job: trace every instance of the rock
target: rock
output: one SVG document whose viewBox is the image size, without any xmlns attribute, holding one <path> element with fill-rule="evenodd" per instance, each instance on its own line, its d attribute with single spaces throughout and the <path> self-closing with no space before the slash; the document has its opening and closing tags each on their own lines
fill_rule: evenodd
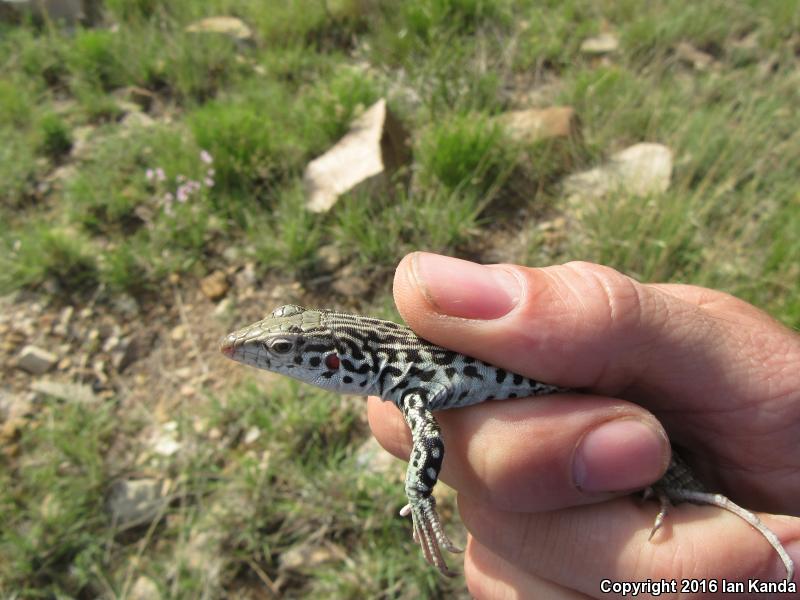
<svg viewBox="0 0 800 600">
<path fill-rule="evenodd" d="M 613 191 L 618 191 L 641 196 L 665 192 L 669 187 L 672 171 L 672 151 L 664 145 L 652 143 L 641 143 L 630 147 L 612 156 L 609 162 L 599 167 L 567 177 L 563 183 L 565 193 L 570 197 L 589 198 L 599 198 Z"/>
<path fill-rule="evenodd" d="M 166 508 L 168 501 L 167 496 L 168 486 L 164 481 L 150 478 L 131 480 L 121 480 L 114 483 L 111 487 L 106 504 L 107 509 L 117 527 L 128 528 L 150 523 L 161 515 Z"/>
<path fill-rule="evenodd" d="M 335 270 L 343 264 L 343 258 L 339 249 L 335 244 L 327 244 L 320 247 L 317 252 L 317 261 L 319 266 L 323 271 L 330 272 Z"/>
<path fill-rule="evenodd" d="M 70 325 L 74 312 L 74 306 L 65 306 L 62 310 L 57 321 L 52 330 L 54 334 L 63 338 L 69 337 L 70 329 Z"/>
<path fill-rule="evenodd" d="M 135 112 L 127 112 L 120 122 L 120 126 L 124 128 L 145 128 L 153 126 L 155 122 L 153 118 L 142 112 L 137 111 Z"/>
<path fill-rule="evenodd" d="M 411 160 L 407 133 L 401 124 L 388 110 L 385 99 L 381 99 L 354 121 L 349 132 L 326 153 L 307 164 L 304 176 L 307 198 L 306 208 L 314 213 L 327 212 L 335 203 L 340 195 L 352 190 L 357 186 L 372 182 L 385 187 L 394 173 Z"/>
<path fill-rule="evenodd" d="M 170 340 L 177 342 L 181 341 L 185 338 L 187 333 L 186 326 L 182 324 L 177 324 L 179 325 L 174 326 L 170 332 Z"/>
<path fill-rule="evenodd" d="M 583 54 L 598 55 L 611 53 L 617 50 L 619 46 L 619 40 L 615 34 L 606 32 L 594 37 L 588 38 L 581 43 L 580 50 Z"/>
<path fill-rule="evenodd" d="M 215 317 L 219 319 L 223 319 L 227 318 L 230 314 L 233 308 L 234 304 L 232 298 L 223 298 L 215 307 L 213 313 Z"/>
<path fill-rule="evenodd" d="M 119 338 L 119 342 L 110 350 L 111 358 L 111 364 L 118 373 L 122 373 L 125 369 L 137 360 L 138 360 L 146 344 L 142 342 L 140 338 L 134 337 Z"/>
<path fill-rule="evenodd" d="M 715 63 L 714 57 L 706 53 L 699 50 L 687 42 L 680 42 L 676 48 L 675 53 L 678 59 L 690 65 L 695 69 L 699 71 L 705 71 Z"/>
<path fill-rule="evenodd" d="M 33 381 L 30 387 L 35 392 L 67 402 L 88 405 L 95 405 L 102 401 L 93 391 L 90 387 L 82 384 L 74 383 L 66 383 L 49 380 Z"/>
<path fill-rule="evenodd" d="M 215 16 L 202 19 L 191 24 L 186 27 L 185 31 L 192 33 L 214 33 L 223 34 L 239 42 L 247 41 L 252 39 L 252 33 L 249 27 L 241 20 L 237 18 L 228 16 Z"/>
<path fill-rule="evenodd" d="M 200 287 L 203 294 L 212 301 L 220 300 L 228 291 L 230 286 L 224 272 L 217 270 L 200 280 Z"/>
<path fill-rule="evenodd" d="M 365 295 L 370 289 L 369 284 L 365 278 L 357 273 L 354 267 L 348 265 L 343 268 L 336 274 L 331 286 L 334 291 L 348 298 L 353 298 Z"/>
<path fill-rule="evenodd" d="M 136 580 L 128 592 L 127 597 L 130 600 L 150 600 L 162 597 L 156 583 L 150 578 L 141 574 Z"/>
<path fill-rule="evenodd" d="M 250 445 L 257 441 L 261 434 L 261 430 L 256 426 L 251 426 L 245 433 L 243 440 L 244 445 Z"/>
<path fill-rule="evenodd" d="M 302 544 L 291 548 L 280 555 L 280 570 L 284 570 L 295 571 L 301 569 L 309 569 L 334 560 L 338 559 L 337 553 L 328 547 L 322 546 L 316 543 L 302 543 Z"/>
<path fill-rule="evenodd" d="M 58 361 L 58 357 L 54 354 L 48 351 L 33 345 L 27 345 L 21 350 L 17 360 L 18 367 L 32 374 L 37 375 L 43 374 L 53 368 Z"/>
<path fill-rule="evenodd" d="M 532 143 L 543 139 L 559 137 L 571 137 L 579 134 L 579 124 L 577 116 L 573 108 L 568 106 L 558 106 L 542 109 L 532 109 L 508 112 L 498 116 L 498 120 L 504 127 L 512 139 L 525 143 Z"/>
<path fill-rule="evenodd" d="M 235 285 L 237 290 L 246 290 L 255 288 L 258 281 L 255 265 L 254 263 L 246 263 L 243 269 L 237 272 L 235 276 Z"/>
<path fill-rule="evenodd" d="M 159 455 L 165 457 L 169 457 L 174 455 L 182 448 L 182 444 L 178 440 L 178 427 L 176 421 L 170 421 L 161 426 L 160 431 L 156 432 L 152 441 L 151 446 L 154 452 Z"/>
</svg>

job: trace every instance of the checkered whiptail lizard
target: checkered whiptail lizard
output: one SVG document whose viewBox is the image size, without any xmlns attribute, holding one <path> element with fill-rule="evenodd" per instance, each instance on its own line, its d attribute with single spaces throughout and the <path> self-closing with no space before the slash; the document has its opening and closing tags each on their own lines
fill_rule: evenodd
<svg viewBox="0 0 800 600">
<path fill-rule="evenodd" d="M 432 493 L 442 465 L 444 449 L 439 427 L 432 411 L 466 406 L 490 400 L 533 396 L 570 391 L 564 388 L 543 383 L 427 342 L 404 325 L 380 319 L 340 313 L 332 310 L 309 310 L 293 304 L 278 308 L 264 319 L 228 335 L 221 342 L 221 352 L 235 361 L 283 374 L 328 390 L 359 395 L 376 395 L 397 405 L 411 430 L 412 449 L 404 486 L 409 503 L 399 512 L 403 516 L 412 515 L 414 540 L 419 542 L 426 560 L 445 574 L 450 574 L 440 549 L 461 553 L 445 534 L 436 510 Z M 718 506 L 739 516 L 759 531 L 780 556 L 791 582 L 795 567 L 777 536 L 752 513 L 719 494 L 707 493 L 678 456 L 673 454 L 667 473 L 644 493 L 659 497 L 661 507 L 651 532 L 651 537 L 661 525 L 671 502 L 689 502 Z"/>
</svg>

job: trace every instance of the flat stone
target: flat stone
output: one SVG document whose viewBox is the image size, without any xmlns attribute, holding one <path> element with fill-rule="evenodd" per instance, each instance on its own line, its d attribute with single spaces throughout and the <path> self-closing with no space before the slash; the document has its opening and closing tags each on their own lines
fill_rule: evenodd
<svg viewBox="0 0 800 600">
<path fill-rule="evenodd" d="M 598 55 L 607 54 L 616 51 L 619 46 L 619 41 L 616 35 L 612 33 L 602 33 L 600 35 L 588 38 L 581 43 L 580 50 L 583 54 Z"/>
<path fill-rule="evenodd" d="M 153 521 L 165 510 L 167 503 L 167 487 L 164 481 L 150 478 L 131 480 L 121 480 L 114 483 L 110 490 L 106 505 L 107 509 L 116 525 L 122 528 L 127 528 L 147 524 Z"/>
<path fill-rule="evenodd" d="M 48 351 L 33 345 L 27 345 L 21 350 L 17 360 L 18 367 L 32 374 L 37 375 L 43 374 L 53 368 L 58 361 L 58 357 L 54 354 Z"/>
<path fill-rule="evenodd" d="M 248 26 L 240 19 L 228 16 L 214 16 L 197 21 L 187 26 L 185 30 L 192 33 L 216 33 L 225 35 L 239 41 L 244 41 L 252 39 L 252 32 Z"/>
<path fill-rule="evenodd" d="M 670 184 L 673 164 L 672 151 L 664 145 L 653 143 L 639 143 L 613 155 L 607 164 L 567 177 L 563 183 L 565 194 L 571 198 L 600 198 L 612 192 L 621 192 L 639 196 L 662 193 L 667 190 Z"/>
<path fill-rule="evenodd" d="M 67 383 L 50 380 L 32 381 L 30 388 L 35 392 L 67 402 L 88 405 L 94 405 L 102 401 L 92 390 L 89 386 L 77 383 Z"/>
<path fill-rule="evenodd" d="M 530 143 L 549 138 L 564 138 L 576 136 L 579 132 L 579 124 L 577 116 L 573 108 L 568 106 L 558 106 L 542 109 L 531 109 L 508 112 L 498 116 L 498 120 L 512 138 L 521 142 Z"/>
<path fill-rule="evenodd" d="M 341 195 L 369 182 L 379 185 L 386 185 L 393 174 L 410 161 L 409 136 L 402 124 L 389 112 L 385 99 L 380 99 L 353 122 L 349 132 L 324 154 L 313 160 L 307 165 L 304 176 L 307 197 L 306 208 L 312 212 L 328 212 Z"/>
</svg>

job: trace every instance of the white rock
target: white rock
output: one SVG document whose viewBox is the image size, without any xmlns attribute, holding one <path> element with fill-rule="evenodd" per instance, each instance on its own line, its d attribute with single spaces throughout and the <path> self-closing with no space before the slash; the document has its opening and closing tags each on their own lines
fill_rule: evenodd
<svg viewBox="0 0 800 600">
<path fill-rule="evenodd" d="M 37 375 L 42 374 L 53 368 L 58 361 L 58 357 L 54 354 L 48 351 L 33 345 L 27 345 L 21 351 L 16 362 L 20 368 L 32 374 Z"/>
<path fill-rule="evenodd" d="M 603 33 L 597 36 L 585 39 L 581 44 L 580 51 L 586 54 L 598 55 L 610 53 L 616 51 L 619 46 L 619 41 L 616 35 L 609 33 Z"/>
<path fill-rule="evenodd" d="M 173 421 L 163 424 L 158 432 L 154 436 L 151 447 L 155 453 L 161 456 L 168 457 L 173 456 L 182 448 L 182 444 L 177 439 L 178 436 L 177 423 Z"/>
<path fill-rule="evenodd" d="M 563 182 L 564 190 L 567 196 L 585 198 L 600 198 L 613 191 L 618 191 L 641 196 L 665 192 L 669 188 L 673 165 L 672 151 L 664 145 L 652 143 L 641 143 L 630 147 L 612 156 L 609 162 L 596 168 L 567 177 Z"/>
<path fill-rule="evenodd" d="M 255 442 L 261 435 L 261 431 L 259 427 L 253 426 L 247 430 L 244 436 L 243 441 L 245 445 L 249 445 Z"/>
<path fill-rule="evenodd" d="M 390 113 L 385 100 L 381 99 L 354 121 L 349 132 L 326 153 L 310 162 L 307 166 L 304 175 L 307 197 L 306 208 L 313 212 L 326 212 L 333 206 L 340 195 L 351 190 L 358 185 L 374 179 L 380 180 L 382 175 L 389 175 L 411 159 L 407 141 L 408 136 L 401 124 Z"/>
</svg>

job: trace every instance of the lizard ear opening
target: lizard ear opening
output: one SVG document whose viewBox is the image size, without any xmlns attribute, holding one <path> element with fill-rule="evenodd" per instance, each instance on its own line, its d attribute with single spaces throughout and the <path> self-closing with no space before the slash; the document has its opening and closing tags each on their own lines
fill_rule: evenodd
<svg viewBox="0 0 800 600">
<path fill-rule="evenodd" d="M 335 354 L 331 354 L 325 357 L 325 365 L 328 369 L 333 370 L 338 370 L 340 365 L 340 361 L 339 357 Z"/>
</svg>

